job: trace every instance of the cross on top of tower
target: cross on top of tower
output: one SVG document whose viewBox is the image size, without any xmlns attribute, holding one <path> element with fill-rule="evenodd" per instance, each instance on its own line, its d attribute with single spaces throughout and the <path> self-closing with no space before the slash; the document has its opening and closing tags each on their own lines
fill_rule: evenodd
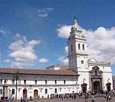
<svg viewBox="0 0 115 102">
<path fill-rule="evenodd" d="M 74 17 L 73 22 L 73 24 L 71 28 L 71 34 L 81 33 L 80 27 L 77 21 L 76 17 Z"/>
<path fill-rule="evenodd" d="M 79 26 L 77 20 L 77 18 L 75 16 L 73 19 L 73 27 L 77 28 Z"/>
</svg>

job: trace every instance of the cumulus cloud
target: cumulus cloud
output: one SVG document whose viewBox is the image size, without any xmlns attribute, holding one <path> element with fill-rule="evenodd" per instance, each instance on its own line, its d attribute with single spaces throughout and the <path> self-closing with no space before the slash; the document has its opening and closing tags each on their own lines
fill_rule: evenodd
<svg viewBox="0 0 115 102">
<path fill-rule="evenodd" d="M 57 33 L 59 37 L 64 38 L 68 38 L 70 34 L 71 29 L 71 25 L 64 25 L 62 26 L 57 29 Z"/>
<path fill-rule="evenodd" d="M 69 62 L 67 55 L 68 57 L 68 46 L 65 46 L 64 52 L 65 54 L 65 56 L 62 56 L 58 58 L 58 61 L 62 62 L 60 63 L 66 66 L 68 66 Z"/>
<path fill-rule="evenodd" d="M 12 64 L 12 66 L 19 66 L 20 67 L 28 65 L 32 65 L 38 58 L 35 52 L 35 46 L 36 46 L 40 44 L 40 40 L 30 40 L 29 42 L 25 36 L 21 36 L 20 34 L 16 34 L 16 40 L 12 42 L 9 46 L 9 48 L 11 52 L 9 54 L 10 60 L 12 61 L 10 61 Z M 8 61 L 7 59 L 6 61 Z"/>
<path fill-rule="evenodd" d="M 96 58 L 101 60 L 108 61 L 108 62 L 111 61 L 113 63 L 115 63 L 115 52 L 114 54 L 115 50 L 115 27 L 108 28 L 100 27 L 99 27 L 95 30 L 87 30 L 82 28 L 83 34 L 85 34 L 85 35 L 87 39 L 88 48 L 88 52 L 91 58 L 92 57 L 96 57 Z M 66 25 L 59 27 L 57 30 L 58 37 L 64 38 L 68 38 L 69 37 L 71 25 Z"/>
<path fill-rule="evenodd" d="M 44 18 L 48 16 L 50 14 L 48 13 L 54 10 L 54 8 L 44 8 L 42 9 L 38 9 L 38 16 Z"/>
<path fill-rule="evenodd" d="M 44 64 L 48 63 L 48 59 L 44 58 L 40 58 L 42 59 L 39 59 L 39 63 Z"/>
<path fill-rule="evenodd" d="M 61 63 L 62 64 L 68 66 L 69 61 L 67 57 L 61 56 L 63 57 L 59 57 L 58 59 Z"/>
</svg>

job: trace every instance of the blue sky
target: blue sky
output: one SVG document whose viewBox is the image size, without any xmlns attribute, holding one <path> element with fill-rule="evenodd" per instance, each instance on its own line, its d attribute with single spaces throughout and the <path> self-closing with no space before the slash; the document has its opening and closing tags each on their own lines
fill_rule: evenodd
<svg viewBox="0 0 115 102">
<path fill-rule="evenodd" d="M 59 37 L 58 34 L 57 29 L 64 25 L 71 25 L 73 17 L 76 16 L 81 27 L 85 28 L 86 30 L 90 29 L 95 31 L 99 27 L 104 27 L 105 29 L 109 28 L 113 28 L 115 25 L 115 5 L 114 7 L 115 1 L 113 0 L 0 0 L 0 53 L 1 53 L 0 57 L 1 61 L 0 66 L 2 67 L 6 67 L 10 66 L 14 64 L 13 61 L 18 61 L 22 62 L 22 59 L 16 59 L 17 56 L 16 55 L 15 51 L 17 51 L 17 49 L 15 49 L 11 48 L 11 45 L 16 42 L 17 39 L 27 43 L 27 46 L 31 46 L 29 54 L 33 54 L 33 59 L 28 60 L 35 64 L 31 66 L 34 68 L 38 68 L 45 67 L 50 65 L 62 63 L 59 61 L 60 57 L 66 57 L 67 55 L 65 51 L 65 47 L 67 44 L 67 39 Z M 25 45 L 22 44 L 22 49 L 25 50 Z M 29 43 L 33 41 L 35 41 L 34 42 L 33 46 Z M 115 73 L 115 71 L 113 68 L 113 73 Z M 29 57 L 25 57 L 24 61 L 26 60 L 25 59 Z M 12 59 L 12 62 L 8 61 Z M 114 64 L 113 62 L 113 66 L 114 68 Z M 35 62 L 31 61 L 34 60 Z M 42 59 L 42 61 L 39 60 Z"/>
</svg>

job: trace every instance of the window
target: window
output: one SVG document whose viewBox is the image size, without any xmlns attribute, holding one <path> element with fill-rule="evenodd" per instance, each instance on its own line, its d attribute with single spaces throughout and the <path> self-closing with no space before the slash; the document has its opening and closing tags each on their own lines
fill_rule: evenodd
<svg viewBox="0 0 115 102">
<path fill-rule="evenodd" d="M 19 93 L 21 89 L 22 88 L 18 88 Z"/>
<path fill-rule="evenodd" d="M 47 84 L 47 80 L 45 80 L 45 84 Z"/>
<path fill-rule="evenodd" d="M 78 48 L 80 51 L 80 44 L 78 44 Z"/>
<path fill-rule="evenodd" d="M 5 78 L 4 83 L 7 83 L 7 80 Z"/>
<path fill-rule="evenodd" d="M 2 89 L 0 89 L 0 94 L 2 94 Z"/>
<path fill-rule="evenodd" d="M 35 80 L 35 86 L 37 84 L 37 80 Z"/>
<path fill-rule="evenodd" d="M 84 51 L 85 49 L 85 47 L 83 43 L 82 48 Z"/>
<path fill-rule="evenodd" d="M 84 64 L 84 62 L 85 61 L 81 60 L 81 64 Z"/>
<path fill-rule="evenodd" d="M 46 90 L 45 88 L 45 94 L 49 93 L 48 92 L 47 88 Z"/>
<path fill-rule="evenodd" d="M 66 80 L 64 80 L 64 84 L 66 84 Z"/>
<path fill-rule="evenodd" d="M 55 84 L 57 84 L 57 80 L 55 80 Z"/>
<path fill-rule="evenodd" d="M 57 88 L 55 88 L 55 93 L 57 93 Z"/>
<path fill-rule="evenodd" d="M 26 80 L 24 80 L 24 84 L 26 84 Z"/>
<path fill-rule="evenodd" d="M 59 88 L 59 89 L 61 93 L 62 88 Z"/>
<path fill-rule="evenodd" d="M 15 80 L 12 80 L 12 84 L 15 84 Z"/>
<path fill-rule="evenodd" d="M 12 94 L 15 94 L 15 89 L 12 89 Z"/>
</svg>

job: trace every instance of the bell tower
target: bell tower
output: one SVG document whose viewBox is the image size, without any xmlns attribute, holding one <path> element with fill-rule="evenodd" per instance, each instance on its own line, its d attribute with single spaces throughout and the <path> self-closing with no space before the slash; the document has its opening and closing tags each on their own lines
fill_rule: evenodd
<svg viewBox="0 0 115 102">
<path fill-rule="evenodd" d="M 78 71 L 83 69 L 83 70 L 87 68 L 88 68 L 87 59 L 88 56 L 87 51 L 87 47 L 86 38 L 83 33 L 80 26 L 79 25 L 76 19 L 77 18 L 74 18 L 72 27 L 71 28 L 70 37 L 69 35 L 68 42 L 68 50 L 69 54 L 68 52 L 69 63 L 69 67 L 72 68 L 76 68 Z"/>
</svg>

